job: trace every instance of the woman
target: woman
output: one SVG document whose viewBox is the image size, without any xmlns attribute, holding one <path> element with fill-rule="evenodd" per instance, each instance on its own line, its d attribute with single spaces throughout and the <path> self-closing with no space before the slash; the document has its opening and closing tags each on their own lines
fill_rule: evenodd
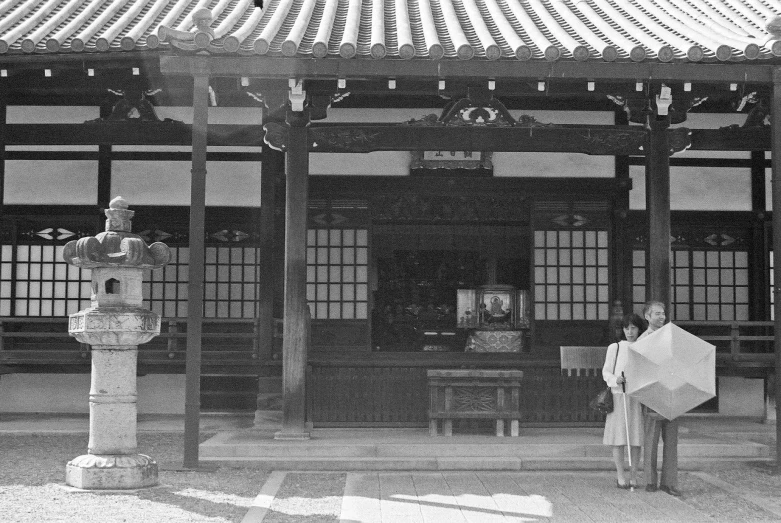
<svg viewBox="0 0 781 523">
<path fill-rule="evenodd" d="M 614 403 L 614 411 L 606 415 L 603 444 L 613 446 L 613 456 L 617 473 L 617 488 L 627 489 L 637 485 L 637 469 L 643 437 L 643 419 L 641 405 L 638 401 L 623 394 L 622 384 L 626 382 L 625 377 L 621 374 L 627 369 L 629 345 L 634 342 L 645 329 L 645 322 L 638 314 L 627 314 L 622 318 L 623 334 L 626 339 L 610 345 L 607 351 L 605 363 L 603 369 L 603 379 L 612 390 Z M 629 445 L 631 456 L 630 478 L 627 482 L 624 469 L 624 448 Z M 629 441 L 627 441 L 627 421 L 629 429 Z M 627 403 L 625 411 L 624 399 Z M 627 417 L 625 421 L 625 412 Z"/>
</svg>

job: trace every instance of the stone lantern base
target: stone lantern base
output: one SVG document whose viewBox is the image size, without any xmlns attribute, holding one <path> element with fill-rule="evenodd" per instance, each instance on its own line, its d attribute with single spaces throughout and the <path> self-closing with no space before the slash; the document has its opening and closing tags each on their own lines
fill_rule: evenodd
<svg viewBox="0 0 781 523">
<path fill-rule="evenodd" d="M 151 457 L 141 454 L 119 455 L 100 455 L 86 454 L 73 459 L 66 465 L 66 484 L 80 489 L 131 489 L 155 486 L 158 482 L 158 464 Z"/>
</svg>

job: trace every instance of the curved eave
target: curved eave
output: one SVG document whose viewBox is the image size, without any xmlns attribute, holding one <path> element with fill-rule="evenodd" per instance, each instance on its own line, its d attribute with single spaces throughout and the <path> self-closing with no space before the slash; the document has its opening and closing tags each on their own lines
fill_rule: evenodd
<svg viewBox="0 0 781 523">
<path fill-rule="evenodd" d="M 59 54 L 100 54 L 135 51 L 179 49 L 231 56 L 264 56 L 289 58 L 348 59 L 377 61 L 430 60 L 441 62 L 505 61 L 664 62 L 761 62 L 781 56 L 781 28 L 772 22 L 781 14 L 781 6 L 761 0 L 461 0 L 317 0 L 268 0 L 264 11 L 257 9 L 251 0 L 128 0 L 124 3 L 105 0 L 1 0 L 0 5 L 0 57 L 14 55 Z M 203 13 L 206 8 L 211 16 L 199 27 L 192 14 Z"/>
</svg>

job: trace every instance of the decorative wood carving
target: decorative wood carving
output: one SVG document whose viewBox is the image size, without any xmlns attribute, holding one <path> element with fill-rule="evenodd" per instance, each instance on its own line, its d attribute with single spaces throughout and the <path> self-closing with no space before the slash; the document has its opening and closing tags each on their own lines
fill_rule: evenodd
<svg viewBox="0 0 781 523">
<path fill-rule="evenodd" d="M 344 126 L 312 125 L 309 129 L 310 152 L 353 152 L 434 150 L 453 151 L 482 151 L 575 152 L 600 155 L 642 155 L 646 131 L 642 127 L 622 128 L 607 126 L 552 126 L 527 119 L 527 126 L 518 125 L 513 127 L 418 125 L 358 125 Z M 282 123 L 270 122 L 264 126 L 266 133 L 264 141 L 274 149 L 284 151 L 287 145 L 287 130 Z"/>
<path fill-rule="evenodd" d="M 689 148 L 691 145 L 691 132 L 688 128 L 680 127 L 667 130 L 670 149 L 671 154 L 682 151 Z"/>
<path fill-rule="evenodd" d="M 374 142 L 382 133 L 378 130 L 373 130 L 362 128 L 345 128 L 341 127 L 332 129 L 324 128 L 311 128 L 309 132 L 310 146 L 314 151 L 321 147 L 325 147 L 333 152 L 361 150 L 371 146 Z"/>
<path fill-rule="evenodd" d="M 605 130 L 587 129 L 578 130 L 578 135 L 582 141 L 590 149 L 590 154 L 611 155 L 621 155 L 626 154 L 624 151 L 641 149 L 645 140 L 645 132 L 638 132 L 634 130 Z"/>
<path fill-rule="evenodd" d="M 496 408 L 496 389 L 488 387 L 453 387 L 453 410 L 460 412 L 493 412 Z"/>
<path fill-rule="evenodd" d="M 98 118 L 84 123 L 91 123 L 108 121 L 113 122 L 168 122 L 183 123 L 168 118 L 164 119 L 160 119 L 157 115 L 153 106 L 147 97 L 156 94 L 160 90 L 143 90 L 138 87 L 132 87 L 122 90 L 115 90 L 109 89 L 109 92 L 121 98 L 113 105 L 111 113 L 107 118 Z"/>
<path fill-rule="evenodd" d="M 285 151 L 287 146 L 288 132 L 287 125 L 279 122 L 271 122 L 263 126 L 265 133 L 263 140 L 270 147 L 275 150 L 283 152 Z"/>
</svg>

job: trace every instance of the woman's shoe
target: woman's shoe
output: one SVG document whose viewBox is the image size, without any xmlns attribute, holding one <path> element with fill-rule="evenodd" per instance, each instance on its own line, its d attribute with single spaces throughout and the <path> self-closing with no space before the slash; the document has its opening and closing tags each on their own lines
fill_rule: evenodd
<svg viewBox="0 0 781 523">
<path fill-rule="evenodd" d="M 616 481 L 616 487 L 620 489 L 624 489 L 626 490 L 630 489 L 630 484 L 628 483 L 622 485 L 617 479 Z"/>
</svg>

